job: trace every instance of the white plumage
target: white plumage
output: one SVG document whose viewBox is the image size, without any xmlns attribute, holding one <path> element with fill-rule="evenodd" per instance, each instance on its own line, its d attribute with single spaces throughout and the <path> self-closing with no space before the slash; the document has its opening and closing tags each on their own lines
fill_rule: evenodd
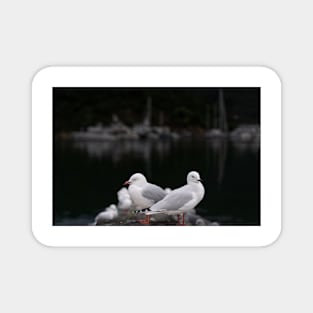
<svg viewBox="0 0 313 313">
<path fill-rule="evenodd" d="M 91 225 L 98 225 L 103 224 L 109 221 L 116 219 L 118 216 L 118 211 L 116 205 L 112 204 L 110 206 L 106 208 L 96 216 L 93 224 Z"/>
<path fill-rule="evenodd" d="M 143 174 L 137 173 L 131 176 L 129 180 L 124 183 L 124 185 L 129 185 L 128 192 L 136 210 L 141 210 L 146 209 L 150 207 L 165 197 L 166 193 L 162 188 L 154 184 L 149 183 Z"/>
<path fill-rule="evenodd" d="M 190 171 L 187 176 L 187 184 L 168 193 L 168 195 L 162 199 L 162 200 L 150 207 L 150 211 L 145 214 L 147 215 L 151 215 L 160 213 L 164 213 L 170 215 L 178 215 L 178 221 L 180 225 L 180 219 L 179 215 L 182 214 L 184 225 L 184 213 L 192 211 L 204 197 L 205 190 L 201 182 L 201 179 L 199 173 L 195 171 Z"/>
<path fill-rule="evenodd" d="M 118 203 L 117 207 L 122 210 L 126 210 L 130 209 L 132 205 L 132 201 L 127 189 L 127 188 L 124 187 L 118 191 L 117 194 L 118 199 Z"/>
</svg>

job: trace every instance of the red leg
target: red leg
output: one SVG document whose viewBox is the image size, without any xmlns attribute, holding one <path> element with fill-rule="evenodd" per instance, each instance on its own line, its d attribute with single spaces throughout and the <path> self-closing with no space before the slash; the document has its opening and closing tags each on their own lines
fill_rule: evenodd
<svg viewBox="0 0 313 313">
<path fill-rule="evenodd" d="M 150 223 L 150 215 L 145 215 L 145 219 L 143 220 L 139 220 L 139 223 L 146 225 L 149 225 Z"/>
<path fill-rule="evenodd" d="M 177 215 L 178 219 L 178 224 L 177 225 L 181 226 L 185 225 L 184 220 L 184 213 L 182 213 L 182 218 L 182 222 L 180 218 L 181 216 L 180 214 Z"/>
</svg>

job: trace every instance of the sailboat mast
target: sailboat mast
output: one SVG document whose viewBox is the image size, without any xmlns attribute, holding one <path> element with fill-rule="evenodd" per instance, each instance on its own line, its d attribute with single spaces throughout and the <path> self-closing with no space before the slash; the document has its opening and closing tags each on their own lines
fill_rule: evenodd
<svg viewBox="0 0 313 313">
<path fill-rule="evenodd" d="M 151 125 L 151 121 L 152 105 L 152 98 L 149 96 L 147 99 L 146 111 L 146 115 L 144 121 L 144 125 L 148 127 L 152 126 Z"/>
<path fill-rule="evenodd" d="M 224 97 L 224 93 L 222 88 L 220 88 L 219 91 L 219 128 L 222 129 L 223 132 L 228 132 L 228 126 L 226 112 L 225 102 Z"/>
</svg>

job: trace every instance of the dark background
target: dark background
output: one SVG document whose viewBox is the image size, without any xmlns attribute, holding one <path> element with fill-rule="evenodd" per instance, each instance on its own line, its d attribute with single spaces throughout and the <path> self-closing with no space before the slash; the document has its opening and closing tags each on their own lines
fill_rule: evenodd
<svg viewBox="0 0 313 313">
<path fill-rule="evenodd" d="M 206 118 L 207 110 L 214 110 L 213 106 L 218 102 L 218 88 L 169 88 L 53 88 L 53 101 L 54 131 L 78 130 L 83 127 L 93 125 L 99 122 L 106 124 L 110 123 L 112 118 L 112 113 L 117 113 L 121 120 L 125 123 L 130 126 L 137 122 L 141 122 L 144 115 L 147 98 L 151 96 L 153 108 L 152 125 L 158 125 L 159 121 L 160 112 L 164 112 L 164 124 L 176 129 L 206 127 Z M 260 88 L 223 88 L 224 95 L 226 106 L 228 122 L 230 130 L 241 124 L 260 123 Z"/>
</svg>

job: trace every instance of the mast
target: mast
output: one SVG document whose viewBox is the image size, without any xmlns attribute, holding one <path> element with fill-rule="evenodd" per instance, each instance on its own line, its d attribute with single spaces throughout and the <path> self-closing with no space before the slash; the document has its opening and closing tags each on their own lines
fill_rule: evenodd
<svg viewBox="0 0 313 313">
<path fill-rule="evenodd" d="M 220 88 L 219 91 L 218 103 L 219 109 L 219 127 L 222 131 L 227 133 L 228 131 L 228 126 L 226 114 L 226 110 L 224 98 L 224 93 L 222 88 Z"/>
<path fill-rule="evenodd" d="M 152 98 L 150 96 L 147 98 L 146 111 L 146 115 L 144 119 L 144 124 L 146 127 L 150 127 L 151 125 L 151 120 L 152 104 Z"/>
</svg>

